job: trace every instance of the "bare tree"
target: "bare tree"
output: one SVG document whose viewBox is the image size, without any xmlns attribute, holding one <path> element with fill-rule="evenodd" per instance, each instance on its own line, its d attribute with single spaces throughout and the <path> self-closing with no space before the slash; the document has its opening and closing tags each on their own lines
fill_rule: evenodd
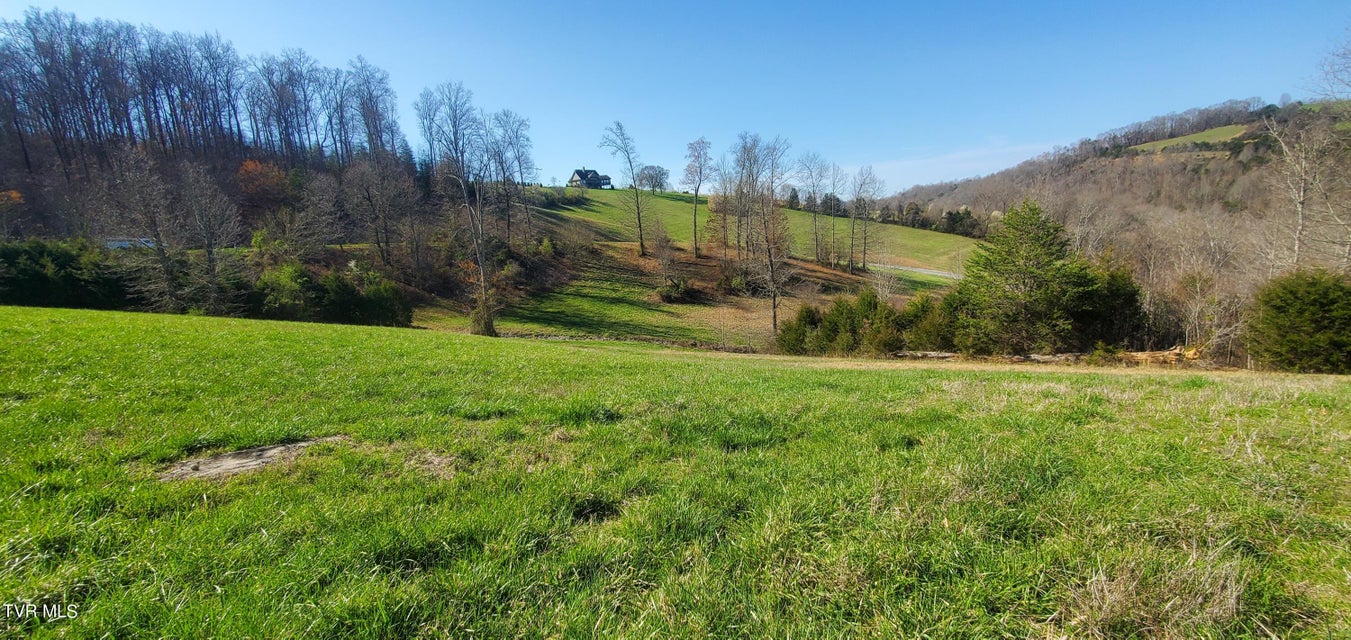
<svg viewBox="0 0 1351 640">
<path fill-rule="evenodd" d="M 682 183 L 693 190 L 693 220 L 692 225 L 694 254 L 696 258 L 701 257 L 698 230 L 698 202 L 701 188 L 713 169 L 712 159 L 710 153 L 711 143 L 703 137 L 688 144 L 686 158 L 688 162 L 686 166 Z"/>
<path fill-rule="evenodd" d="M 831 167 L 822 157 L 814 152 L 808 152 L 798 159 L 797 176 L 803 187 L 807 192 L 807 201 L 814 205 L 809 207 L 812 213 L 812 222 L 814 249 L 814 258 L 819 263 L 823 263 L 825 259 L 822 243 L 819 216 L 819 203 L 823 195 L 822 191 L 828 179 Z"/>
<path fill-rule="evenodd" d="M 512 211 L 520 186 L 516 181 L 514 153 L 509 126 L 514 115 L 507 111 L 493 114 L 481 113 L 483 135 L 481 152 L 485 154 L 486 161 L 491 165 L 488 172 L 493 178 L 482 185 L 492 190 L 496 196 L 491 202 L 505 221 L 505 240 L 510 246 Z"/>
<path fill-rule="evenodd" d="M 773 333 L 778 334 L 778 309 L 791 277 L 788 259 L 791 249 L 791 236 L 786 217 L 778 205 L 777 195 L 789 175 L 787 156 L 789 144 L 780 137 L 766 143 L 758 134 L 743 133 L 739 135 L 734 151 L 732 170 L 736 177 L 736 184 L 732 186 L 732 209 L 745 216 L 747 256 L 750 261 L 751 273 L 758 285 L 771 297 L 771 320 Z"/>
<path fill-rule="evenodd" d="M 441 140 L 440 129 L 444 119 L 445 101 L 441 93 L 431 88 L 424 88 L 413 105 L 418 124 L 418 131 L 427 147 L 427 157 L 430 163 L 434 178 L 439 167 L 441 156 L 439 145 Z"/>
<path fill-rule="evenodd" d="M 494 113 L 492 119 L 493 129 L 503 148 L 507 166 L 503 172 L 507 182 L 513 182 L 522 208 L 522 214 L 526 227 L 527 240 L 529 240 L 531 221 L 530 210 L 520 193 L 528 182 L 534 179 L 536 170 L 532 156 L 532 142 L 529 136 L 530 121 L 507 108 Z"/>
<path fill-rule="evenodd" d="M 830 251 L 832 264 L 838 266 L 840 249 L 836 237 L 836 220 L 842 213 L 840 196 L 850 183 L 851 179 L 850 174 L 844 171 L 837 165 L 832 163 L 828 173 L 829 194 L 823 197 L 825 212 L 830 218 Z M 851 255 L 849 259 L 852 265 L 852 246 L 850 246 Z"/>
<path fill-rule="evenodd" d="M 650 193 L 654 194 L 658 191 L 665 191 L 668 185 L 669 175 L 669 171 L 662 167 L 655 165 L 645 165 L 640 169 L 638 181 L 641 187 L 648 189 Z"/>
<path fill-rule="evenodd" d="M 489 183 L 500 177 L 494 174 L 494 169 L 500 169 L 503 165 L 493 159 L 487 136 L 476 139 L 467 139 L 461 156 L 455 157 L 449 148 L 442 164 L 450 165 L 439 173 L 438 191 L 444 196 L 448 207 L 466 211 L 474 257 L 474 268 L 476 272 L 478 289 L 474 309 L 471 315 L 471 332 L 479 335 L 496 336 L 495 323 L 497 304 L 494 291 L 490 286 L 490 265 L 487 253 L 490 236 L 486 223 L 488 215 L 483 197 Z M 466 130 L 487 132 L 487 124 L 481 122 L 476 124 L 466 123 Z"/>
<path fill-rule="evenodd" d="M 1335 103 L 1351 99 L 1351 37 L 1322 60 L 1321 65 L 1323 86 L 1322 94 L 1332 102 L 1328 107 L 1346 109 L 1345 105 L 1339 105 Z"/>
<path fill-rule="evenodd" d="M 104 203 L 109 225 L 116 232 L 130 235 L 148 246 L 154 265 L 135 270 L 141 277 L 136 289 L 151 308 L 164 311 L 181 311 L 184 304 L 181 289 L 181 268 L 178 254 L 181 249 L 183 224 L 175 208 L 171 206 L 168 189 L 156 171 L 151 159 L 140 148 L 124 148 L 113 156 L 104 191 Z"/>
<path fill-rule="evenodd" d="M 876 176 L 871 166 L 863 166 L 854 176 L 851 186 L 851 234 L 849 272 L 853 273 L 855 226 L 858 221 L 862 221 L 860 238 L 862 253 L 859 265 L 862 269 L 867 270 L 868 227 L 872 216 L 872 207 L 884 188 L 884 182 Z"/>
<path fill-rule="evenodd" d="M 736 171 L 725 155 L 718 159 L 712 174 L 716 179 L 717 199 L 710 197 L 710 231 L 715 237 L 722 249 L 722 259 L 726 264 L 730 259 L 729 250 L 732 246 L 731 225 L 729 219 L 733 213 L 733 206 L 732 200 L 735 194 L 736 186 Z"/>
<path fill-rule="evenodd" d="M 369 234 L 382 263 L 387 266 L 393 265 L 393 244 L 399 239 L 400 231 L 406 223 L 406 218 L 414 213 L 417 201 L 417 190 L 411 179 L 391 157 L 381 154 L 369 159 L 361 159 L 353 162 L 344 173 L 343 180 L 346 201 L 349 209 Z"/>
<path fill-rule="evenodd" d="M 21 193 L 16 190 L 0 191 L 0 242 L 9 240 L 11 236 L 20 230 L 24 221 L 23 211 L 24 201 Z"/>
<path fill-rule="evenodd" d="M 619 158 L 624 176 L 629 182 L 629 195 L 624 200 L 624 205 L 634 217 L 636 222 L 640 256 L 647 256 L 643 231 L 643 212 L 646 201 L 646 195 L 638 184 L 639 171 L 642 167 L 638 155 L 636 144 L 621 122 L 615 121 L 613 125 L 606 128 L 599 147 L 610 151 L 611 155 Z"/>
<path fill-rule="evenodd" d="M 181 208 L 186 214 L 187 229 L 190 243 L 203 251 L 204 267 L 198 279 L 201 286 L 205 311 L 210 314 L 219 315 L 227 313 L 231 307 L 223 281 L 224 271 L 222 267 L 221 250 L 234 245 L 241 235 L 243 227 L 237 206 L 219 188 L 201 165 L 189 162 L 184 168 L 181 195 Z"/>
<path fill-rule="evenodd" d="M 1333 139 L 1325 129 L 1307 121 L 1281 124 L 1267 118 L 1265 123 L 1267 131 L 1277 143 L 1281 153 L 1275 165 L 1276 185 L 1287 198 L 1293 217 L 1291 266 L 1299 267 L 1305 250 L 1305 240 L 1309 223 L 1309 214 L 1322 182 L 1326 179 L 1325 172 L 1330 155 L 1334 148 Z"/>
</svg>

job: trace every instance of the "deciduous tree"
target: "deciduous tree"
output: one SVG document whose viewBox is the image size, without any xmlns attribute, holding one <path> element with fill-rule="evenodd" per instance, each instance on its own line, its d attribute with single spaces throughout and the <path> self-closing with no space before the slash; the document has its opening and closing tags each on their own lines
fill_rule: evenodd
<svg viewBox="0 0 1351 640">
<path fill-rule="evenodd" d="M 703 137 L 688 144 L 686 158 L 688 162 L 681 183 L 693 190 L 693 216 L 692 221 L 693 245 L 695 257 L 700 257 L 700 247 L 698 231 L 698 208 L 700 191 L 705 181 L 709 178 L 713 168 L 713 161 L 710 153 L 711 143 Z"/>
<path fill-rule="evenodd" d="M 634 218 L 636 223 L 640 256 L 647 256 L 643 227 L 643 217 L 647 201 L 647 196 L 639 185 L 639 173 L 642 167 L 635 142 L 621 122 L 615 121 L 613 125 L 606 128 L 599 147 L 608 151 L 620 160 L 623 174 L 629 185 L 629 194 L 622 200 L 624 207 Z"/>
</svg>

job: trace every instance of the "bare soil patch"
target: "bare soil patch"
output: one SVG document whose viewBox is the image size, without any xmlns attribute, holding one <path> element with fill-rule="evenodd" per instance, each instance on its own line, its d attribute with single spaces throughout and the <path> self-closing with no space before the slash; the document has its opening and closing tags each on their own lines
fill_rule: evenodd
<svg viewBox="0 0 1351 640">
<path fill-rule="evenodd" d="M 321 438 L 285 444 L 257 447 L 205 457 L 195 458 L 179 461 L 158 475 L 161 481 L 181 480 L 195 478 L 221 478 L 257 470 L 269 465 L 292 461 L 305 449 L 313 445 L 326 442 L 338 442 L 347 440 L 346 436 L 330 436 Z"/>
</svg>

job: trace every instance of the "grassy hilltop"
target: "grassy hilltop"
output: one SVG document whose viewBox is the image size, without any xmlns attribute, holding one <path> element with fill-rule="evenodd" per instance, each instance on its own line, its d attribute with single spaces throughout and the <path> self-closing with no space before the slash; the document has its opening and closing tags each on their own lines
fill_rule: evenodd
<svg viewBox="0 0 1351 640">
<path fill-rule="evenodd" d="M 953 366 L 704 354 L 629 344 L 492 340 L 436 332 L 188 317 L 0 307 L 0 432 L 7 444 L 0 469 L 5 564 L 0 565 L 0 600 L 79 604 L 79 617 L 60 621 L 0 619 L 0 635 L 158 637 L 654 636 L 893 637 L 1091 636 L 1340 637 L 1350 632 L 1351 381 L 1338 377 Z M 262 470 L 218 479 L 159 480 L 158 472 L 199 455 L 339 435 Z"/>
</svg>

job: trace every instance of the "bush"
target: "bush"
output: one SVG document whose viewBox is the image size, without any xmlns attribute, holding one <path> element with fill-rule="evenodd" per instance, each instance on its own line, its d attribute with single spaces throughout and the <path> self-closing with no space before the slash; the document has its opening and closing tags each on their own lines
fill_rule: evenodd
<svg viewBox="0 0 1351 640">
<path fill-rule="evenodd" d="M 25 242 L 0 244 L 0 304 L 98 309 L 126 309 L 133 306 L 130 282 L 124 272 L 115 265 L 109 252 L 83 241 L 64 242 L 33 239 Z"/>
<path fill-rule="evenodd" d="M 1124 350 L 1120 347 L 1100 341 L 1095 344 L 1093 350 L 1083 359 L 1086 364 L 1097 366 L 1102 366 L 1119 365 L 1126 362 L 1123 358 Z"/>
<path fill-rule="evenodd" d="M 315 280 L 303 266 L 296 262 L 287 262 L 263 272 L 255 284 L 256 314 L 270 319 L 326 322 L 333 323 L 390 326 L 411 326 L 412 306 L 398 287 L 375 272 L 363 270 L 353 265 L 344 270 L 333 270 Z"/>
<path fill-rule="evenodd" d="M 670 303 L 675 303 L 687 301 L 692 297 L 694 290 L 690 283 L 688 278 L 683 276 L 679 276 L 674 278 L 668 279 L 666 284 L 658 287 L 657 292 L 659 297 L 663 302 Z"/>
<path fill-rule="evenodd" d="M 309 312 L 313 305 L 310 292 L 314 285 L 308 273 L 299 263 L 290 262 L 265 270 L 254 285 L 259 297 L 259 313 L 262 317 L 281 320 L 309 320 Z"/>
<path fill-rule="evenodd" d="M 354 265 L 343 271 L 331 271 L 320 278 L 316 314 L 320 320 L 333 323 L 390 326 L 411 326 L 412 308 L 396 286 L 376 273 L 362 270 Z"/>
<path fill-rule="evenodd" d="M 949 297 L 954 303 L 957 299 L 952 296 L 937 300 L 926 292 L 911 299 L 903 312 L 903 323 L 910 328 L 904 333 L 907 349 L 923 351 L 947 351 L 952 349 L 953 323 L 953 314 L 949 309 Z"/>
<path fill-rule="evenodd" d="M 819 329 L 822 319 L 820 311 L 810 304 L 800 307 L 794 319 L 784 324 L 776 338 L 776 345 L 780 353 L 795 355 L 803 355 L 808 354 L 808 340 L 813 333 Z"/>
<path fill-rule="evenodd" d="M 362 323 L 383 326 L 411 326 L 413 307 L 407 302 L 401 290 L 393 283 L 387 280 L 383 280 L 373 285 L 367 286 L 363 293 L 362 306 Z"/>
<path fill-rule="evenodd" d="M 1092 345 L 1106 344 L 1115 347 L 1125 347 L 1138 342 L 1148 329 L 1148 318 L 1142 306 L 1143 295 L 1128 266 L 1116 261 L 1110 254 L 1089 266 L 1090 285 L 1086 288 L 1071 315 L 1074 332 L 1073 347 L 1082 352 Z"/>
<path fill-rule="evenodd" d="M 803 306 L 794 318 L 783 325 L 776 339 L 776 345 L 781 353 L 804 355 L 854 355 L 858 354 L 887 355 L 906 348 L 906 333 L 917 316 L 913 313 L 899 311 L 882 301 L 872 289 L 864 289 L 853 301 L 843 298 L 835 300 L 826 312 L 809 305 Z"/>
<path fill-rule="evenodd" d="M 1257 294 L 1245 337 L 1248 350 L 1253 357 L 1264 365 L 1277 369 L 1297 372 L 1351 374 L 1351 282 L 1345 277 L 1322 270 L 1300 271 L 1274 278 Z"/>
</svg>

